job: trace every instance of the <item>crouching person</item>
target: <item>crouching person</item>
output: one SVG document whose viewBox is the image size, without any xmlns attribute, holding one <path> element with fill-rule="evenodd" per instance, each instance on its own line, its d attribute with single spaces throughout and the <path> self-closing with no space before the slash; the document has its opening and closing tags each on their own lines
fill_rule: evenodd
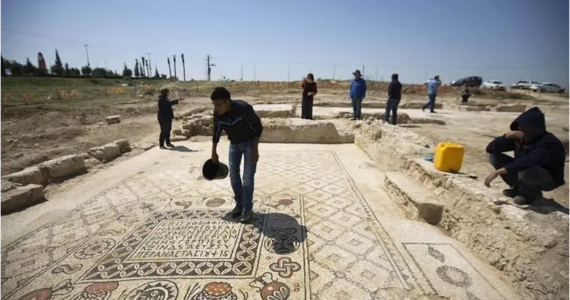
<svg viewBox="0 0 570 300">
<path fill-rule="evenodd" d="M 538 108 L 534 107 L 523 113 L 513 121 L 510 127 L 511 131 L 495 139 L 487 146 L 486 151 L 489 155 L 490 162 L 496 170 L 491 173 L 485 180 L 485 185 L 489 187 L 491 182 L 499 176 L 511 187 L 503 191 L 504 195 L 513 199 L 516 204 L 528 204 L 541 197 L 543 191 L 551 191 L 565 183 L 564 174 L 566 151 L 561 141 L 551 133 L 546 131 L 545 119 L 544 115 Z M 514 150 L 514 157 L 503 154 Z"/>
</svg>

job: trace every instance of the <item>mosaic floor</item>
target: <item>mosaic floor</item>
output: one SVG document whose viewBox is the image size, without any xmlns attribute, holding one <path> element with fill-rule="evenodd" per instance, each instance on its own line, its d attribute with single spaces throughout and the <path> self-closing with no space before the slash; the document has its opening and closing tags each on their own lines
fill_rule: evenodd
<svg viewBox="0 0 570 300">
<path fill-rule="evenodd" d="M 255 205 L 255 221 L 247 225 L 238 223 L 225 215 L 233 206 L 229 179 L 210 182 L 198 179 L 184 167 L 148 172 L 138 172 L 89 199 L 76 199 L 77 207 L 58 221 L 47 224 L 21 237 L 2 249 L 2 299 L 126 299 L 199 300 L 372 299 L 388 299 L 383 293 L 393 287 L 413 292 L 445 295 L 454 299 L 507 299 L 450 243 L 396 243 L 380 221 L 382 212 L 373 210 L 346 169 L 335 151 L 319 148 L 314 151 L 271 151 L 265 154 L 256 174 Z"/>
</svg>

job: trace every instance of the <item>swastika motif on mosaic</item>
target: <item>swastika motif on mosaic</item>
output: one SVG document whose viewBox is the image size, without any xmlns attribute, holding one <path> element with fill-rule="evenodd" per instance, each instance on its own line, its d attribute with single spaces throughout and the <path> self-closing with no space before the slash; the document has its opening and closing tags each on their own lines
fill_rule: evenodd
<svg viewBox="0 0 570 300">
<path fill-rule="evenodd" d="M 190 285 L 197 285 L 186 298 L 192 299 L 226 290 L 237 295 L 248 294 L 260 300 L 277 290 L 291 299 L 372 299 L 379 289 L 397 288 L 426 291 L 430 290 L 425 278 L 412 273 L 407 263 L 335 153 L 330 151 L 308 151 L 303 153 L 291 152 L 268 152 L 258 166 L 254 198 L 258 224 L 244 226 L 223 221 L 220 216 L 233 208 L 232 192 L 229 180 L 213 181 L 196 180 L 198 174 L 188 172 L 187 167 L 159 172 L 151 171 L 136 174 L 84 202 L 59 221 L 38 228 L 4 248 L 2 252 L 2 279 L 3 299 L 15 299 L 37 288 L 33 282 L 49 280 L 53 286 L 71 277 L 76 290 L 81 290 L 94 283 L 119 282 L 121 287 L 115 292 L 129 294 L 146 279 L 167 280 L 177 286 L 180 293 Z M 219 240 L 211 236 L 182 238 L 194 232 L 190 225 L 200 219 L 200 228 L 210 227 L 225 238 Z M 215 252 L 205 250 L 212 243 L 219 246 Z M 185 245 L 183 249 L 171 245 Z M 205 234 L 203 229 L 196 234 Z"/>
</svg>

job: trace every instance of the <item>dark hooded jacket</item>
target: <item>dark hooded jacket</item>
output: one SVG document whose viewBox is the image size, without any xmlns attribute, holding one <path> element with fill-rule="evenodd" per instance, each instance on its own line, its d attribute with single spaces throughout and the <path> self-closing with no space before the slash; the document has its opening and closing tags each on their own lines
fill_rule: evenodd
<svg viewBox="0 0 570 300">
<path fill-rule="evenodd" d="M 546 170 L 552 177 L 557 184 L 562 185 L 565 183 L 564 174 L 566 151 L 561 141 L 551 133 L 546 131 L 545 119 L 544 115 L 537 106 L 523 113 L 512 122 L 510 129 L 514 131 L 523 128 L 533 136 L 530 141 L 521 141 L 517 139 L 507 139 L 505 135 L 495 138 L 486 148 L 487 153 L 493 154 L 505 152 L 514 151 L 515 157 L 514 161 L 509 164 L 505 167 L 508 173 L 515 173 L 535 167 L 540 167 Z"/>
<path fill-rule="evenodd" d="M 165 95 L 161 95 L 159 96 L 158 105 L 158 119 L 174 119 L 174 115 L 173 111 L 172 106 L 178 104 L 179 100 L 171 100 L 173 101 L 168 100 L 167 96 Z"/>
</svg>

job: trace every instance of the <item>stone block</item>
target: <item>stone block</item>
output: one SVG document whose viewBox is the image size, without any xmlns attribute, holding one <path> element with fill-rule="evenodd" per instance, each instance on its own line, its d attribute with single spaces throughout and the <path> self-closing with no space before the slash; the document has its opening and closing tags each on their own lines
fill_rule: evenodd
<svg viewBox="0 0 570 300">
<path fill-rule="evenodd" d="M 79 155 L 68 155 L 41 163 L 39 168 L 45 169 L 50 181 L 56 181 L 68 178 L 77 175 L 82 174 L 86 172 L 85 162 L 83 157 Z"/>
<path fill-rule="evenodd" d="M 45 171 L 38 166 L 31 166 L 21 171 L 4 176 L 3 179 L 7 180 L 11 182 L 18 183 L 22 185 L 35 184 L 46 184 L 48 181 L 48 177 Z"/>
<path fill-rule="evenodd" d="M 120 115 L 117 115 L 113 116 L 109 116 L 105 118 L 105 121 L 107 125 L 109 125 L 116 124 L 121 122 L 121 117 Z"/>
<path fill-rule="evenodd" d="M 429 224 L 436 225 L 441 221 L 443 212 L 443 206 L 432 192 L 426 188 L 417 184 L 410 178 L 404 174 L 396 172 L 388 172 L 385 177 L 385 186 L 388 193 L 395 202 L 408 213 L 408 215 L 415 219 L 423 220 Z"/>
<path fill-rule="evenodd" d="M 3 179 L 1 181 L 1 192 L 3 193 L 13 189 L 17 187 L 17 185 L 7 180 Z"/>
<path fill-rule="evenodd" d="M 293 119 L 288 118 L 284 119 L 262 119 L 264 130 L 261 138 L 261 142 L 270 143 L 303 143 L 326 144 L 348 143 L 352 142 L 353 137 L 342 135 L 339 134 L 335 126 L 332 122 L 322 121 L 316 121 L 300 119 Z"/>
<path fill-rule="evenodd" d="M 131 151 L 131 147 L 129 141 L 125 139 L 121 139 L 113 142 L 119 146 L 120 153 L 123 154 Z"/>
<path fill-rule="evenodd" d="M 121 155 L 121 153 L 119 145 L 115 143 L 110 143 L 99 147 L 95 147 L 88 150 L 88 154 L 100 161 L 103 162 L 108 162 L 113 160 Z"/>
<path fill-rule="evenodd" d="M 24 186 L 13 189 L 6 192 L 2 193 L 1 198 L 1 214 L 4 215 L 19 211 L 45 201 L 44 191 L 44 187 L 41 185 L 33 184 L 29 184 Z"/>
</svg>

